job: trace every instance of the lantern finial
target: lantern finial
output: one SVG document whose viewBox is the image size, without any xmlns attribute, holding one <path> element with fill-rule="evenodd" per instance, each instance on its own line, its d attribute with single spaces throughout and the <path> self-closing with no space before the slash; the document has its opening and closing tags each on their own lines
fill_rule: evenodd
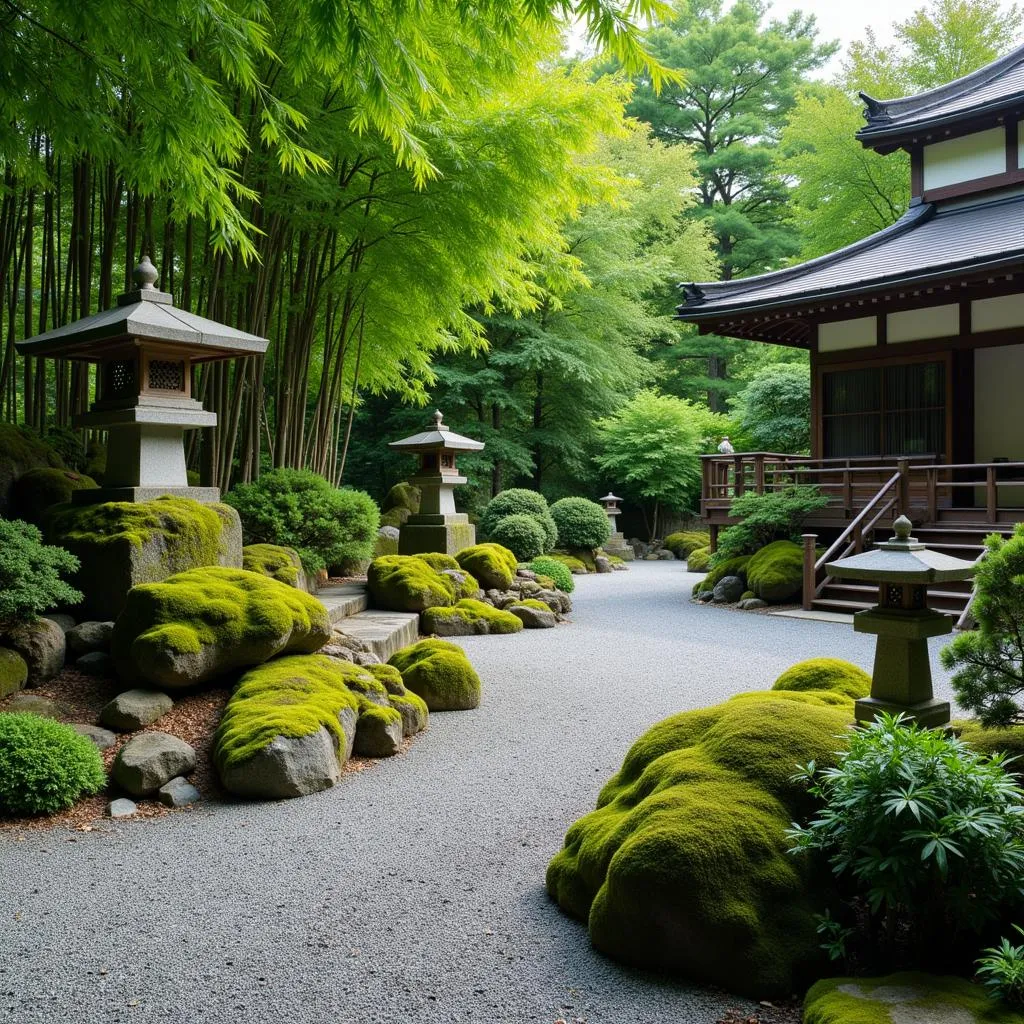
<svg viewBox="0 0 1024 1024">
<path fill-rule="evenodd" d="M 152 263 L 147 253 L 141 257 L 140 263 L 134 268 L 132 275 L 133 281 L 138 289 L 147 291 L 154 290 L 155 283 L 159 276 L 157 269 Z"/>
<path fill-rule="evenodd" d="M 893 522 L 893 529 L 897 539 L 900 541 L 907 541 L 910 537 L 912 526 L 911 520 L 906 515 L 901 515 Z"/>
</svg>

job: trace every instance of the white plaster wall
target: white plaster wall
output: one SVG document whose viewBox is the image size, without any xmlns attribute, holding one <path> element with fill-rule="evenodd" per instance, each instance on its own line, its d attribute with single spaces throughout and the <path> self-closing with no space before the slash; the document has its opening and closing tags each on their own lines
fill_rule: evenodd
<svg viewBox="0 0 1024 1024">
<path fill-rule="evenodd" d="M 971 305 L 971 328 L 973 333 L 1024 326 L 1024 293 L 1008 295 L 973 301 Z"/>
<path fill-rule="evenodd" d="M 819 324 L 818 337 L 818 352 L 828 352 L 874 346 L 877 342 L 877 318 L 872 316 L 847 320 L 823 323 Z"/>
<path fill-rule="evenodd" d="M 1024 384 L 1024 344 L 975 349 L 975 462 L 990 462 L 997 458 L 1006 457 L 1013 461 L 1024 461 L 1024 404 L 1021 400 L 1021 391 Z M 1009 493 L 1018 499 L 1024 499 L 1024 488 L 1015 488 Z M 1014 505 L 1022 504 L 1022 500 L 1013 500 Z"/>
<path fill-rule="evenodd" d="M 995 174 L 1003 173 L 1006 169 L 1006 139 L 1005 128 L 1000 127 L 924 146 L 924 187 L 926 191 Z"/>
<path fill-rule="evenodd" d="M 953 303 L 940 306 L 903 311 L 887 315 L 887 343 L 896 343 L 955 336 L 959 334 L 959 303 Z"/>
</svg>

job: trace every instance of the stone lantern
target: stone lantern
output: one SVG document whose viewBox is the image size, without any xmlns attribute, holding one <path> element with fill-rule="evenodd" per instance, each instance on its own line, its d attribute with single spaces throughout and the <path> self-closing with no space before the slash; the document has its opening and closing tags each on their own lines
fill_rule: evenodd
<svg viewBox="0 0 1024 1024">
<path fill-rule="evenodd" d="M 622 533 L 617 530 L 617 518 L 621 511 L 619 504 L 622 499 L 610 492 L 600 500 L 604 507 L 609 520 L 610 530 L 609 539 L 604 546 L 604 550 L 609 554 L 619 557 L 626 561 L 632 561 L 634 557 L 633 549 L 626 543 Z"/>
<path fill-rule="evenodd" d="M 609 520 L 611 534 L 614 538 L 618 533 L 617 528 L 617 517 L 620 511 L 619 503 L 622 499 L 610 492 L 600 500 L 604 507 Z"/>
<path fill-rule="evenodd" d="M 108 452 L 103 488 L 74 491 L 73 501 L 78 504 L 117 501 L 138 502 L 169 494 L 210 502 L 219 500 L 219 489 L 188 486 L 184 449 L 184 431 L 216 425 L 216 416 L 191 397 L 191 367 L 199 363 L 265 353 L 268 341 L 174 307 L 172 296 L 154 287 L 159 273 L 146 255 L 133 272 L 134 290 L 118 297 L 117 306 L 16 344 L 21 354 L 98 363 L 96 396 L 89 412 L 75 416 L 74 425 L 108 431 Z"/>
<path fill-rule="evenodd" d="M 913 524 L 903 515 L 894 522 L 895 538 L 877 545 L 876 549 L 825 565 L 828 575 L 838 578 L 879 584 L 879 604 L 854 616 L 854 630 L 878 636 L 870 696 L 856 701 L 856 720 L 867 723 L 883 712 L 903 715 L 928 727 L 945 725 L 950 719 L 950 704 L 934 698 L 927 639 L 953 632 L 953 618 L 927 607 L 928 585 L 971 578 L 977 569 L 975 563 L 931 551 L 909 534 Z"/>
<path fill-rule="evenodd" d="M 467 515 L 456 513 L 453 487 L 467 482 L 467 478 L 460 475 L 456 465 L 456 454 L 462 451 L 479 451 L 486 447 L 483 443 L 454 433 L 443 422 L 443 413 L 436 411 L 433 418 L 433 426 L 422 432 L 388 444 L 389 448 L 418 455 L 419 468 L 408 481 L 421 490 L 420 512 L 412 515 L 400 529 L 399 554 L 437 552 L 453 554 L 475 543 L 475 530 Z"/>
</svg>

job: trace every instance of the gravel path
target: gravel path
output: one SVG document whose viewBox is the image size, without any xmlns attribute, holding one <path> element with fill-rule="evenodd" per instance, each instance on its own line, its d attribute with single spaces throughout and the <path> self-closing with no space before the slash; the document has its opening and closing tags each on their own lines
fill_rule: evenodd
<svg viewBox="0 0 1024 1024">
<path fill-rule="evenodd" d="M 253 1021 L 317 1024 L 586 1021 L 591 1024 L 711 1024 L 736 999 L 623 969 L 590 950 L 584 927 L 560 914 L 542 890 L 545 867 L 571 822 L 592 807 L 598 791 L 639 733 L 669 713 L 770 684 L 782 669 L 806 656 L 839 654 L 870 668 L 872 641 L 846 626 L 737 613 L 689 603 L 693 578 L 677 563 L 640 563 L 630 573 L 579 580 L 574 624 L 554 630 L 466 640 L 465 646 L 484 680 L 484 704 L 477 712 L 438 714 L 407 756 L 379 763 L 325 794 L 273 805 L 212 805 L 158 820 L 109 824 L 92 833 L 55 832 L 0 836 L 0 1020 L 29 1024 L 54 1021 L 237 1024 Z"/>
</svg>

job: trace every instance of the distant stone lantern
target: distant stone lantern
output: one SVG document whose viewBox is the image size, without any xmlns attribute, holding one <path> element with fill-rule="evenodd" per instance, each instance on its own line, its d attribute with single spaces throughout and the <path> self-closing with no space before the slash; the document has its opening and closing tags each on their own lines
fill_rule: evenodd
<svg viewBox="0 0 1024 1024">
<path fill-rule="evenodd" d="M 480 451 L 485 447 L 484 443 L 454 433 L 443 422 L 443 414 L 438 410 L 434 415 L 433 428 L 389 444 L 389 448 L 418 455 L 419 469 L 408 481 L 421 490 L 420 512 L 412 515 L 400 529 L 399 554 L 435 552 L 453 554 L 475 543 L 475 530 L 467 515 L 456 513 L 453 487 L 467 482 L 467 478 L 460 475 L 456 465 L 456 454 L 463 451 Z"/>
<path fill-rule="evenodd" d="M 971 578 L 977 569 L 975 563 L 931 551 L 910 535 L 913 524 L 903 515 L 894 522 L 894 538 L 877 546 L 875 550 L 826 564 L 826 572 L 833 577 L 879 584 L 879 604 L 854 616 L 854 630 L 878 635 L 870 696 L 856 701 L 856 717 L 859 722 L 869 722 L 881 713 L 901 713 L 925 726 L 942 726 L 950 721 L 950 703 L 934 699 L 927 639 L 953 632 L 953 618 L 927 607 L 928 585 Z"/>
<path fill-rule="evenodd" d="M 622 533 L 617 530 L 617 518 L 621 511 L 619 504 L 622 499 L 610 492 L 600 500 L 604 507 L 609 520 L 610 532 L 609 540 L 603 546 L 606 553 L 622 558 L 627 561 L 633 560 L 634 556 L 633 549 L 626 543 Z"/>
<path fill-rule="evenodd" d="M 219 500 L 219 489 L 188 486 L 184 449 L 184 431 L 216 425 L 216 417 L 191 396 L 191 367 L 199 363 L 265 353 L 268 341 L 174 307 L 172 296 L 155 288 L 158 272 L 146 255 L 133 271 L 134 290 L 118 297 L 117 306 L 18 343 L 21 354 L 97 363 L 97 394 L 89 412 L 75 416 L 74 426 L 108 430 L 107 460 L 103 488 L 74 491 L 73 500 L 77 504 L 117 501 L 140 502 L 171 493 L 208 502 Z"/>
<path fill-rule="evenodd" d="M 617 526 L 617 517 L 621 511 L 619 504 L 622 499 L 610 492 L 600 500 L 604 507 L 609 520 L 611 535 L 615 537 L 618 533 Z"/>
</svg>

